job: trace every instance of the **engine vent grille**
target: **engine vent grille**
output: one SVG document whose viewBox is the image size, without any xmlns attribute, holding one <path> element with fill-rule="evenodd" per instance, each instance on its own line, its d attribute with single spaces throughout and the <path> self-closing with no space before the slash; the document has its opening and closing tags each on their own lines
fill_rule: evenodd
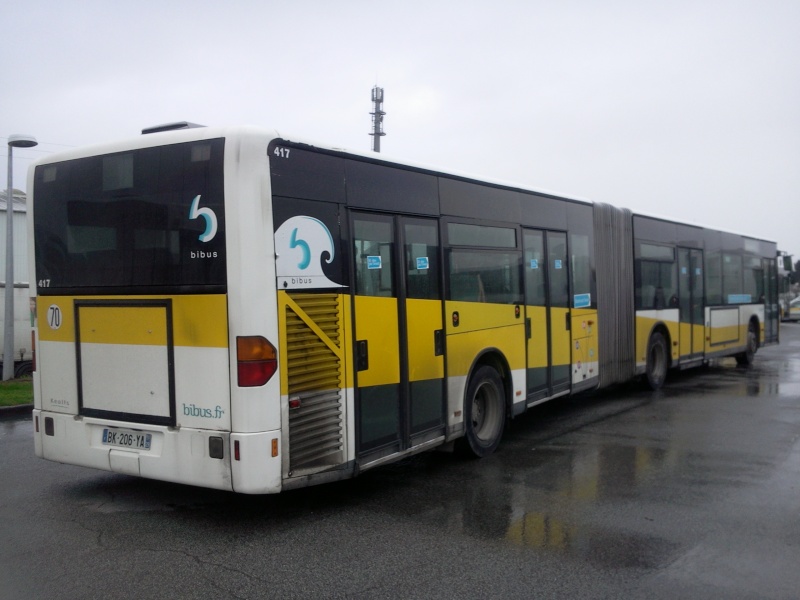
<svg viewBox="0 0 800 600">
<path fill-rule="evenodd" d="M 342 420 L 342 371 L 340 329 L 340 306 L 337 294 L 304 294 L 296 293 L 290 295 L 286 308 L 285 320 L 286 326 L 288 390 L 290 401 L 289 418 L 290 470 L 336 464 L 340 462 L 343 449 Z"/>
</svg>

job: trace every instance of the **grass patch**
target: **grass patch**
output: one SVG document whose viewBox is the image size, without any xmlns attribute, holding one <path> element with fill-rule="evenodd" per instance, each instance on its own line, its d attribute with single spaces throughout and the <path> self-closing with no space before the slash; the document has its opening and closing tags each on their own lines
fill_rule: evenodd
<svg viewBox="0 0 800 600">
<path fill-rule="evenodd" d="M 13 380 L 0 382 L 0 407 L 14 406 L 33 403 L 33 390 L 31 378 L 22 378 Z"/>
</svg>

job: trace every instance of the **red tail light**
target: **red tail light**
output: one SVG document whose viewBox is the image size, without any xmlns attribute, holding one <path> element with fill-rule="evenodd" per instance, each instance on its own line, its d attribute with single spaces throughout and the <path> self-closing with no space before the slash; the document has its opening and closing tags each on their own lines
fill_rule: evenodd
<svg viewBox="0 0 800 600">
<path fill-rule="evenodd" d="M 238 336 L 237 343 L 238 385 L 242 387 L 255 387 L 264 385 L 269 381 L 276 371 L 277 367 L 277 352 L 274 346 L 262 336 Z"/>
</svg>

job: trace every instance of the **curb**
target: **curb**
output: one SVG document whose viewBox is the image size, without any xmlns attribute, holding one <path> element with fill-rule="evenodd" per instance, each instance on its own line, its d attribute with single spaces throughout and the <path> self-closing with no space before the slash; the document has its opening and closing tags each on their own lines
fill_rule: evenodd
<svg viewBox="0 0 800 600">
<path fill-rule="evenodd" d="M 4 407 L 0 407 L 0 417 L 28 413 L 29 415 L 33 408 L 33 404 L 23 404 L 19 405 Z"/>
</svg>

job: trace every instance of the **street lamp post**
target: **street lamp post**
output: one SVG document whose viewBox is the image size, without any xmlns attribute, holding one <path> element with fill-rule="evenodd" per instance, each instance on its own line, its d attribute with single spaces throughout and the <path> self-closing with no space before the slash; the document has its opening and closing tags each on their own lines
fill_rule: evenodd
<svg viewBox="0 0 800 600">
<path fill-rule="evenodd" d="M 4 342 L 2 379 L 5 381 L 14 378 L 14 278 L 13 247 L 13 196 L 12 173 L 12 151 L 13 147 L 26 148 L 36 146 L 38 142 L 31 136 L 16 134 L 8 137 L 8 164 L 6 221 L 6 266 L 5 289 Z"/>
</svg>

